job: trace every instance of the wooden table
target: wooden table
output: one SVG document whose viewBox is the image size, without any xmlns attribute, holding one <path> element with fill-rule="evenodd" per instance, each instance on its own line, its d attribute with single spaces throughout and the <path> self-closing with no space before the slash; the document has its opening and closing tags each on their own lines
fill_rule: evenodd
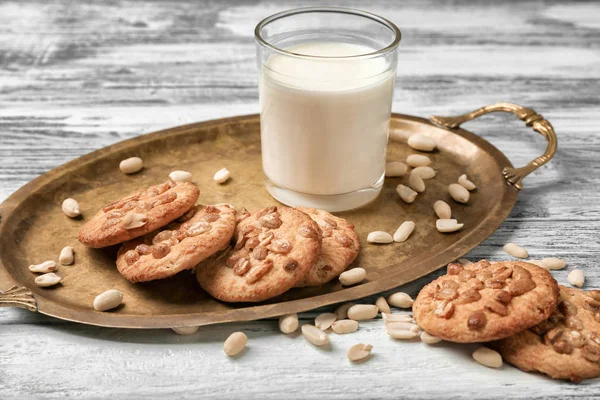
<svg viewBox="0 0 600 400">
<path fill-rule="evenodd" d="M 62 1 L 47 2 L 3 1 L 0 5 L 0 201 L 36 176 L 78 156 L 126 138 L 185 123 L 258 111 L 253 27 L 260 19 L 277 11 L 305 4 L 301 2 L 257 3 L 253 1 L 125 1 Z M 582 397 L 600 394 L 599 379 L 579 384 L 552 381 L 538 374 L 527 374 L 507 365 L 495 371 L 474 363 L 470 355 L 476 346 L 441 344 L 433 347 L 420 343 L 389 340 L 379 319 L 362 324 L 358 333 L 333 337 L 331 350 L 320 350 L 300 338 L 281 335 L 274 320 L 206 328 L 191 336 L 179 336 L 170 331 L 132 331 L 75 325 L 17 309 L 0 309 L 0 398 L 195 398 L 338 398 L 503 398 Z M 576 267 L 586 270 L 586 289 L 599 288 L 600 224 L 600 137 L 598 123 L 600 84 L 600 3 L 560 3 L 537 1 L 455 2 L 371 0 L 368 10 L 389 18 L 403 30 L 394 111 L 421 116 L 459 114 L 497 101 L 510 101 L 536 109 L 552 122 L 559 136 L 559 149 L 554 160 L 527 178 L 513 213 L 500 229 L 467 257 L 503 259 L 502 245 L 511 240 L 528 248 L 532 257 L 559 256 L 569 261 L 568 269 L 553 273 L 559 282 L 565 284 L 568 271 Z M 490 116 L 465 125 L 497 145 L 519 167 L 543 152 L 546 143 L 513 116 Z M 243 330 L 249 337 L 248 350 L 238 359 L 228 359 L 222 352 L 222 341 L 235 330 Z M 351 366 L 345 355 L 347 348 L 358 342 L 374 344 L 374 356 L 366 363 Z M 414 295 L 434 275 L 402 288 Z M 344 3 L 359 8 L 368 7 L 355 0 Z M 301 315 L 308 322 L 316 313 Z"/>
</svg>

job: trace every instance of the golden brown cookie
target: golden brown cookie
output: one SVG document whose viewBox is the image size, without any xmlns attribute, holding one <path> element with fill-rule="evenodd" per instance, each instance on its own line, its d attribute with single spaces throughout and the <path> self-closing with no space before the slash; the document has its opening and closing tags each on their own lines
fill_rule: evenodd
<svg viewBox="0 0 600 400">
<path fill-rule="evenodd" d="M 230 249 L 207 260 L 197 267 L 197 277 L 200 284 L 207 292 L 217 299 L 228 302 L 258 302 L 280 295 L 296 285 L 306 274 L 318 258 L 321 248 L 321 235 L 318 225 L 305 213 L 291 208 L 274 206 L 260 210 L 252 214 L 242 214 L 234 234 L 235 244 Z"/>
<path fill-rule="evenodd" d="M 132 282 L 142 282 L 166 278 L 174 275 L 181 271 L 194 268 L 197 264 L 226 247 L 230 241 L 235 228 L 235 210 L 228 203 L 219 205 L 195 206 L 174 222 L 170 223 L 165 229 L 151 233 L 123 244 L 117 255 L 117 268 L 124 277 Z"/>
<path fill-rule="evenodd" d="M 322 244 L 321 253 L 317 261 L 304 278 L 297 286 L 319 286 L 339 276 L 354 260 L 359 253 L 360 245 L 358 237 L 353 226 L 347 220 L 335 216 L 325 211 L 312 208 L 297 207 L 297 209 L 309 215 L 320 226 L 322 233 Z"/>
<path fill-rule="evenodd" d="M 532 328 L 494 343 L 505 360 L 524 371 L 539 371 L 555 379 L 567 379 L 575 382 L 579 382 L 584 379 L 600 377 L 600 291 L 596 290 L 587 292 L 577 289 L 560 286 L 560 294 L 558 307 L 548 320 L 542 322 Z"/>
<path fill-rule="evenodd" d="M 447 341 L 468 343 L 475 342 L 485 342 L 507 337 L 531 327 L 548 318 L 557 306 L 558 285 L 548 271 L 535 265 L 524 262 L 510 261 L 489 263 L 486 259 L 467 266 L 456 264 L 448 264 L 447 274 L 430 283 L 422 289 L 413 305 L 414 318 L 424 330 Z"/>
<path fill-rule="evenodd" d="M 189 182 L 175 182 L 170 180 L 165 183 L 157 185 L 135 192 L 104 207 L 89 221 L 79 230 L 79 241 L 88 247 L 100 248 L 124 242 L 144 235 L 166 225 L 188 211 L 195 203 L 200 193 L 199 189 L 193 184 Z"/>
</svg>

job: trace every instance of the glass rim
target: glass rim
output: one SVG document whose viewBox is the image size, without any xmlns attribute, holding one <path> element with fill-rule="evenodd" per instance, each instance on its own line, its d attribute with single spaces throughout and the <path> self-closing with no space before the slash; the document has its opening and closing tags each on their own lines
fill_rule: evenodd
<svg viewBox="0 0 600 400">
<path fill-rule="evenodd" d="M 324 7 L 307 7 L 297 8 L 280 12 L 269 16 L 260 21 L 256 26 L 254 32 L 255 40 L 261 45 L 281 54 L 292 57 L 311 59 L 350 59 L 371 58 L 392 52 L 399 46 L 401 39 L 401 31 L 394 23 L 384 18 L 372 13 L 356 9 L 341 7 Z M 315 12 L 325 12 L 347 14 L 368 18 L 385 26 L 394 33 L 394 40 L 388 45 L 382 48 L 372 52 L 362 54 L 347 56 L 319 56 L 296 53 L 282 49 L 270 43 L 263 38 L 260 31 L 268 24 L 277 20 L 294 15 Z"/>
</svg>

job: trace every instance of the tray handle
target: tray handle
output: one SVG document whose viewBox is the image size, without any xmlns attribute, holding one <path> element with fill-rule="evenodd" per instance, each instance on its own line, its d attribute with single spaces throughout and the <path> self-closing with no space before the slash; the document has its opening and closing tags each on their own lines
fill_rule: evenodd
<svg viewBox="0 0 600 400">
<path fill-rule="evenodd" d="M 462 115 L 453 117 L 431 116 L 430 120 L 436 124 L 448 128 L 458 128 L 461 124 L 486 114 L 497 111 L 514 113 L 521 120 L 525 122 L 527 126 L 531 126 L 533 130 L 545 137 L 548 142 L 547 148 L 543 155 L 530 162 L 525 166 L 520 168 L 516 168 L 505 167 L 502 172 L 507 182 L 519 190 L 523 189 L 522 181 L 526 176 L 548 162 L 555 154 L 557 147 L 557 138 L 553 127 L 544 117 L 536 112 L 532 109 L 511 103 L 502 102 L 483 107 L 472 112 Z"/>
<path fill-rule="evenodd" d="M 28 289 L 24 287 L 14 286 L 2 293 L 0 293 L 0 307 L 17 307 L 26 309 L 33 312 L 37 311 L 37 305 L 32 292 Z"/>
</svg>

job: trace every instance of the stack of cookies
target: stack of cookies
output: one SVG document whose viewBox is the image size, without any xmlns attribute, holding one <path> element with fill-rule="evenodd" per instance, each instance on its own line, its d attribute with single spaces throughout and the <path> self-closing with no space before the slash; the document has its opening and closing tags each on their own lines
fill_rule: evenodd
<svg viewBox="0 0 600 400">
<path fill-rule="evenodd" d="M 359 241 L 353 226 L 343 219 L 321 210 L 273 206 L 250 213 L 244 209 L 239 216 L 230 204 L 195 205 L 200 192 L 191 182 L 175 182 L 170 180 L 163 184 L 150 187 L 127 196 L 106 206 L 81 228 L 78 239 L 88 247 L 99 248 L 122 243 L 117 255 L 116 265 L 120 273 L 131 282 L 143 282 L 170 277 L 184 270 L 196 269 L 198 282 L 206 291 L 219 300 L 230 302 L 258 302 L 277 296 L 294 287 L 301 286 L 318 286 L 338 277 L 359 254 Z"/>
<path fill-rule="evenodd" d="M 483 260 L 470 265 L 448 264 L 447 274 L 424 286 L 413 305 L 414 318 L 426 332 L 451 342 L 468 343 L 490 342 L 491 347 L 496 348 L 506 361 L 525 371 L 538 371 L 557 379 L 567 379 L 574 381 L 600 376 L 600 291 L 585 292 L 581 290 L 559 286 L 548 271 L 530 263 L 509 261 L 492 263 Z"/>
</svg>

